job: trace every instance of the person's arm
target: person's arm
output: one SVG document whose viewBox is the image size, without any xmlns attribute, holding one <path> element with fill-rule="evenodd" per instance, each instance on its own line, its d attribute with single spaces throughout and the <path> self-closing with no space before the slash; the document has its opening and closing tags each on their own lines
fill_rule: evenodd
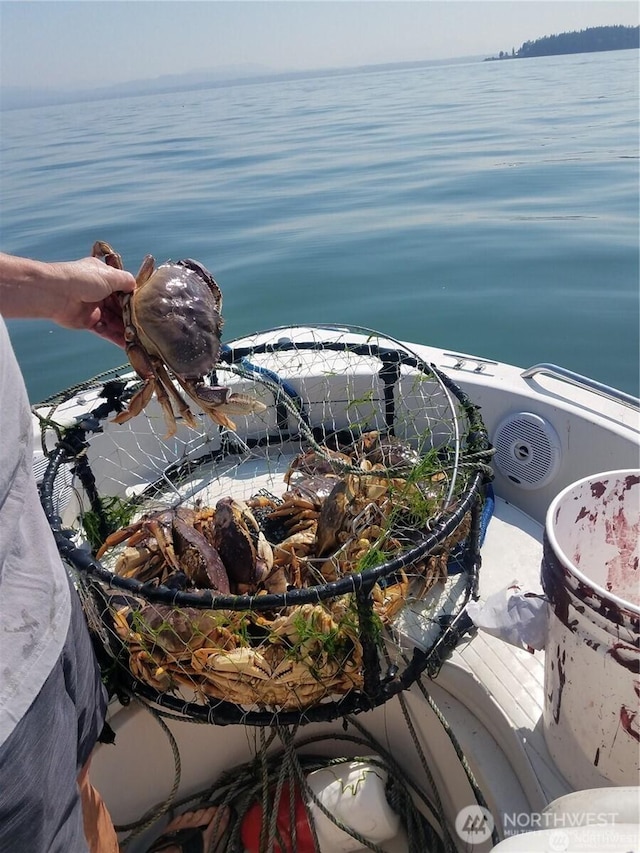
<svg viewBox="0 0 640 853">
<path fill-rule="evenodd" d="M 0 313 L 6 318 L 49 319 L 67 328 L 90 330 L 120 346 L 124 346 L 122 315 L 118 292 L 132 292 L 136 281 L 131 273 L 110 267 L 97 258 L 89 257 L 77 261 L 48 263 L 0 253 Z"/>
</svg>

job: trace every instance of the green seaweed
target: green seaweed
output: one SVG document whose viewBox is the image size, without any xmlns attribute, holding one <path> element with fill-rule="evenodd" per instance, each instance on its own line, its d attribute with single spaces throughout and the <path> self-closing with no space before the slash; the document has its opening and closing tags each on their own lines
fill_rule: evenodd
<svg viewBox="0 0 640 853">
<path fill-rule="evenodd" d="M 87 539 L 94 553 L 100 548 L 105 538 L 105 528 L 107 535 L 130 524 L 137 507 L 135 502 L 115 496 L 101 496 L 98 498 L 99 504 L 99 509 L 91 509 L 81 513 L 80 519 Z"/>
</svg>

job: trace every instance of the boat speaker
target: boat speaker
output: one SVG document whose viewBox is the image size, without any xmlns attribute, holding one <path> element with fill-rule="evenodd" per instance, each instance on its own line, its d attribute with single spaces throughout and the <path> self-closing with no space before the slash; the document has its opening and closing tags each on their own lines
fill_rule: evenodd
<svg viewBox="0 0 640 853">
<path fill-rule="evenodd" d="M 512 482 L 525 489 L 537 489 L 549 483 L 555 476 L 559 468 L 561 456 L 561 446 L 559 438 L 553 426 L 541 416 L 526 411 L 509 414 L 498 426 L 492 443 L 495 448 L 494 462 L 499 471 Z"/>
</svg>

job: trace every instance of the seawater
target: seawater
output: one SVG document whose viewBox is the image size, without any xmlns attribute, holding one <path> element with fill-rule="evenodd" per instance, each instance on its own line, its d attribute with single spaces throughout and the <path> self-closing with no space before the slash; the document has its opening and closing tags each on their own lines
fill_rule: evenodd
<svg viewBox="0 0 640 853">
<path fill-rule="evenodd" d="M 639 341 L 638 176 L 638 50 L 486 63 L 477 62 L 368 71 L 277 82 L 269 81 L 186 92 L 6 111 L 1 114 L 1 250 L 50 261 L 86 256 L 96 238 L 111 242 L 134 273 L 147 252 L 160 261 L 192 256 L 211 270 L 224 293 L 225 338 L 287 323 L 330 322 L 361 325 L 403 338 L 525 366 L 549 360 L 637 395 Z M 11 321 L 10 330 L 32 402 L 126 360 L 121 350 L 89 334 L 64 330 L 44 321 Z"/>
</svg>

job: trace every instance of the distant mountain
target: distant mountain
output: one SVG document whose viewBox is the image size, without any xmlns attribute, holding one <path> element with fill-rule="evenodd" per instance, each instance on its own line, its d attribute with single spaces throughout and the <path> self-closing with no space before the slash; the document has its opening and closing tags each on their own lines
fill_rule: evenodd
<svg viewBox="0 0 640 853">
<path fill-rule="evenodd" d="M 136 80 L 112 85 L 78 89 L 35 89 L 23 87 L 0 87 L 0 110 L 6 110 L 78 102 L 82 102 L 213 88 L 260 82 L 299 79 L 327 76 L 338 76 L 434 65 L 455 64 L 482 60 L 485 56 L 473 56 L 445 59 L 390 63 L 386 64 L 298 71 L 275 70 L 256 65 L 231 66 L 212 70 L 160 76 L 152 79 Z"/>
<path fill-rule="evenodd" d="M 629 49 L 640 48 L 640 27 L 616 25 L 590 28 L 580 31 L 568 32 L 550 36 L 546 36 L 533 41 L 524 42 L 518 50 L 512 49 L 511 53 L 501 51 L 497 57 L 490 57 L 484 61 L 542 56 Z"/>
<path fill-rule="evenodd" d="M 155 78 L 131 81 L 105 86 L 97 86 L 93 88 L 63 89 L 37 89 L 22 87 L 0 87 L 0 109 L 9 109 L 116 98 L 157 93 L 163 93 L 213 87 L 260 78 L 274 72 L 267 67 L 258 65 L 243 65 L 222 67 L 212 70 L 204 70 L 175 74 L 162 75 Z"/>
</svg>

